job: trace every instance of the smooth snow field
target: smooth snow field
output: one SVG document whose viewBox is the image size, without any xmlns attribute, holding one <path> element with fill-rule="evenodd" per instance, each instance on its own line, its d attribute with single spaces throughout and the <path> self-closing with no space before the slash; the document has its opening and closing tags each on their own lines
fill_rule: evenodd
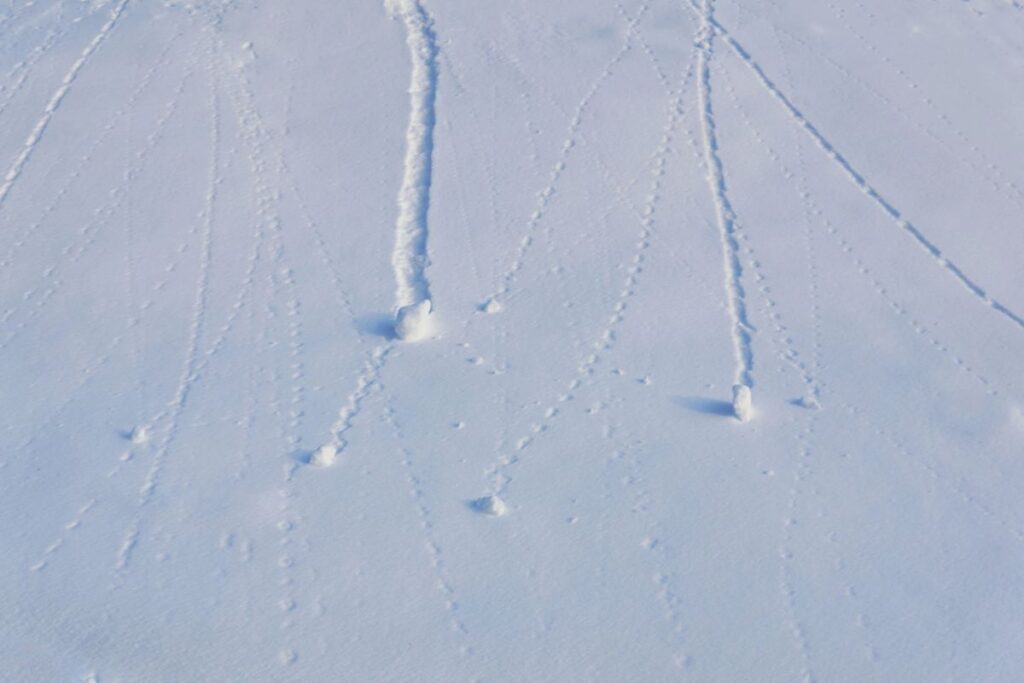
<svg viewBox="0 0 1024 683">
<path fill-rule="evenodd" d="M 1011 0 L 0 0 L 0 682 L 788 682 L 998 683 L 1024 680 L 1024 4 Z"/>
</svg>

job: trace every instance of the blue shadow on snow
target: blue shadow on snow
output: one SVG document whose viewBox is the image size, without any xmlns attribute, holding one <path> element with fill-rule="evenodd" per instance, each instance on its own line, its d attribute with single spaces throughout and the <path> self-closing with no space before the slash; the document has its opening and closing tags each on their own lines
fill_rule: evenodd
<svg viewBox="0 0 1024 683">
<path fill-rule="evenodd" d="M 389 315 L 378 313 L 373 313 L 360 316 L 355 319 L 355 326 L 360 333 L 380 337 L 387 340 L 391 340 L 395 339 L 394 319 Z"/>
<path fill-rule="evenodd" d="M 672 400 L 675 404 L 693 412 L 711 415 L 730 417 L 734 416 L 734 410 L 731 402 L 702 397 L 690 396 L 674 396 Z"/>
</svg>

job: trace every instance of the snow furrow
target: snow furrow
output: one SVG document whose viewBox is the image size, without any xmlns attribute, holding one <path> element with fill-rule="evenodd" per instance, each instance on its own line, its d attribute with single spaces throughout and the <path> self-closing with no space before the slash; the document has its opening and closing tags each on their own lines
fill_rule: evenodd
<svg viewBox="0 0 1024 683">
<path fill-rule="evenodd" d="M 432 19 L 419 0 L 386 0 L 386 4 L 392 13 L 403 20 L 412 63 L 411 79 L 409 87 L 410 115 L 406 136 L 406 148 L 402 181 L 398 197 L 399 213 L 395 228 L 395 240 L 392 261 L 396 283 L 395 309 L 430 300 L 430 285 L 425 273 L 429 260 L 427 245 L 436 96 L 438 75 L 436 38 Z"/>
<path fill-rule="evenodd" d="M 714 20 L 711 0 L 702 0 L 698 58 L 699 88 L 698 95 L 707 179 L 714 202 L 722 246 L 726 293 L 729 313 L 732 321 L 731 334 L 735 363 L 733 383 L 753 387 L 752 371 L 753 365 L 752 327 L 748 321 L 742 277 L 743 270 L 739 258 L 736 215 L 728 197 L 723 165 L 720 155 L 712 102 L 711 65 L 714 35 L 712 28 Z"/>
<path fill-rule="evenodd" d="M 437 85 L 437 48 L 432 18 L 418 0 L 385 0 L 385 8 L 394 17 L 403 20 L 412 63 L 409 91 L 410 99 L 410 117 L 406 135 L 406 147 L 402 181 L 398 197 L 399 216 L 396 222 L 395 242 L 392 261 L 396 284 L 395 305 L 397 309 L 430 301 L 429 281 L 424 273 L 429 261 L 427 247 L 429 199 L 435 118 L 434 109 Z M 337 418 L 330 428 L 330 436 L 319 452 L 330 454 L 324 465 L 347 447 L 346 432 L 351 429 L 365 399 L 378 385 L 378 378 L 394 346 L 389 340 L 371 350 L 353 389 L 340 409 Z M 322 238 L 317 235 L 318 246 L 325 257 Z M 335 272 L 335 284 L 340 288 L 340 283 Z"/>
<path fill-rule="evenodd" d="M 859 189 L 886 215 L 932 257 L 933 261 L 951 275 L 971 294 L 980 302 L 993 310 L 1024 331 L 1024 317 L 990 295 L 970 276 L 946 256 L 938 246 L 917 227 L 903 216 L 893 203 L 879 192 L 796 106 L 767 75 L 761 66 L 746 49 L 711 15 L 707 19 L 710 30 L 721 36 L 733 52 L 755 76 L 764 89 L 781 105 L 793 121 L 805 131 L 822 151 L 840 168 L 849 181 Z M 696 12 L 700 10 L 694 0 L 690 1 Z"/>
<path fill-rule="evenodd" d="M 808 368 L 793 340 L 789 326 L 783 321 L 778 302 L 770 293 L 772 288 L 749 235 L 741 226 L 737 224 L 737 233 L 747 265 L 752 273 L 756 285 L 755 290 L 763 301 L 762 313 L 769 320 L 775 335 L 767 336 L 775 345 L 782 360 L 797 373 L 805 387 L 805 397 L 809 400 L 820 394 L 816 374 Z M 738 113 L 753 137 L 770 158 L 779 165 L 781 161 L 769 143 L 762 137 L 740 101 L 726 69 L 721 67 L 719 71 L 724 88 L 734 109 Z M 795 175 L 784 165 L 780 165 L 784 178 L 789 182 Z M 799 196 L 804 200 L 805 216 L 810 211 L 806 206 L 807 191 L 798 189 Z M 811 301 L 816 301 L 817 281 L 811 283 Z M 806 225 L 804 235 L 806 240 L 809 234 L 809 225 Z"/>
<path fill-rule="evenodd" d="M 914 332 L 924 338 L 932 348 L 950 359 L 957 368 L 979 383 L 988 396 L 993 397 L 1001 393 L 992 380 L 981 374 L 946 342 L 937 337 L 927 324 L 917 319 L 907 306 L 893 298 L 888 287 L 879 281 L 872 270 L 834 222 L 826 215 L 821 205 L 808 190 L 792 187 L 798 193 L 811 218 L 815 219 L 835 243 L 842 255 L 871 287 L 873 291 L 899 318 L 907 323 Z M 733 104 L 754 137 L 784 177 L 789 178 L 795 175 L 781 157 L 778 151 L 763 137 L 744 106 L 733 95 Z M 819 387 L 816 379 L 799 360 L 799 354 L 791 344 L 787 344 L 786 359 L 816 393 Z M 727 86 L 726 91 L 732 93 Z"/>
<path fill-rule="evenodd" d="M 923 103 L 968 152 L 974 155 L 974 159 L 967 155 L 958 155 L 957 150 L 929 125 L 919 121 L 893 98 L 886 95 L 870 80 L 860 76 L 828 55 L 815 50 L 811 43 L 776 25 L 771 24 L 772 30 L 806 49 L 813 59 L 827 65 L 897 115 L 921 134 L 939 145 L 958 162 L 969 168 L 971 173 L 985 180 L 995 192 L 1020 208 L 1024 208 L 1024 192 L 999 164 L 995 163 L 991 156 L 969 139 L 966 133 L 928 97 L 922 97 L 919 101 Z M 904 82 L 909 90 L 919 92 L 923 88 L 902 69 L 885 56 L 879 56 L 883 63 Z M 831 5 L 838 19 L 845 21 L 844 28 L 859 39 L 874 54 L 880 53 L 880 49 L 855 30 L 838 9 Z M 764 17 L 752 11 L 753 16 Z"/>
<path fill-rule="evenodd" d="M 73 85 L 82 69 L 99 47 L 108 37 L 122 15 L 129 0 L 120 0 L 111 12 L 110 16 L 73 64 L 63 78 L 61 86 L 54 92 L 44 109 L 42 117 L 38 120 L 0 185 L 0 209 L 2 209 L 4 202 L 42 138 L 50 122 Z"/>
</svg>

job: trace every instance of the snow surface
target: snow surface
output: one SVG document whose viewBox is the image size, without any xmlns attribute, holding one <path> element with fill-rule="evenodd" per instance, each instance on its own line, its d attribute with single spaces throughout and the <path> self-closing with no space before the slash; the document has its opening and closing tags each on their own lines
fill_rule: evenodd
<svg viewBox="0 0 1024 683">
<path fill-rule="evenodd" d="M 1024 498 L 1024 9 L 1018 0 L 582 0 L 491 2 L 440 0 L 10 0 L 0 6 L 0 304 L 0 681 L 1015 681 L 1024 669 Z M 414 345 L 398 339 L 396 312 L 429 302 L 433 331 Z M 750 386 L 756 407 L 749 422 L 735 420 L 732 386 Z"/>
<path fill-rule="evenodd" d="M 394 334 L 397 339 L 405 341 L 420 341 L 434 332 L 431 311 L 431 302 L 428 298 L 417 303 L 401 307 L 396 314 Z"/>
</svg>

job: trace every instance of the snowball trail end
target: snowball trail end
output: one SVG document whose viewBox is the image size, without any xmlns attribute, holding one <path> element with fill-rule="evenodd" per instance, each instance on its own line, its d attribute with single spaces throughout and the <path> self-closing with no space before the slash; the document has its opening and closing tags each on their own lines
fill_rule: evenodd
<svg viewBox="0 0 1024 683">
<path fill-rule="evenodd" d="M 740 422 L 748 422 L 752 416 L 752 396 L 750 387 L 743 384 L 738 384 L 733 386 L 733 398 L 732 402 L 734 415 Z"/>
<path fill-rule="evenodd" d="M 311 455 L 309 460 L 309 464 L 315 467 L 328 467 L 332 465 L 336 462 L 338 451 L 337 447 L 332 444 L 324 444 L 315 450 Z"/>
<path fill-rule="evenodd" d="M 499 497 L 495 495 L 480 497 L 470 503 L 470 507 L 474 510 L 482 514 L 495 517 L 499 517 L 507 515 L 509 511 L 507 504 Z"/>
<path fill-rule="evenodd" d="M 432 303 L 429 299 L 424 301 L 399 308 L 395 318 L 395 335 L 397 339 L 404 341 L 416 341 L 421 340 L 429 336 L 433 329 L 432 312 Z"/>
</svg>

